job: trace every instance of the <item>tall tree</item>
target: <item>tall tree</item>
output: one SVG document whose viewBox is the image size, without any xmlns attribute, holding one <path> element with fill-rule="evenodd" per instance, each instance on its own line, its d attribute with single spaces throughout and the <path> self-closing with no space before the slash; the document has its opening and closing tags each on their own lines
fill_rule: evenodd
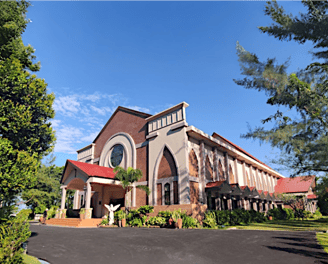
<svg viewBox="0 0 328 264">
<path fill-rule="evenodd" d="M 24 190 L 22 194 L 22 199 L 29 202 L 25 204 L 30 207 L 34 213 L 36 208 L 51 208 L 51 206 L 59 205 L 61 198 L 60 181 L 63 167 L 58 167 L 52 164 L 42 164 L 37 173 L 36 176 L 37 179 L 34 186 L 31 188 Z"/>
<path fill-rule="evenodd" d="M 44 80 L 31 73 L 39 70 L 40 66 L 38 62 L 34 62 L 34 49 L 30 46 L 24 46 L 21 35 L 25 31 L 28 21 L 26 18 L 27 9 L 30 4 L 25 1 L 0 1 L 0 120 L 0 211 L 10 207 L 15 196 L 36 180 L 35 174 L 40 162 L 41 158 L 52 150 L 55 138 L 50 121 L 54 116 L 54 111 L 52 107 L 55 95 L 47 93 L 47 85 Z"/>
<path fill-rule="evenodd" d="M 234 80 L 237 84 L 249 89 L 254 89 L 265 92 L 268 97 L 267 104 L 294 110 L 299 114 L 296 119 L 288 115 L 289 111 L 283 112 L 279 110 L 273 115 L 262 121 L 263 124 L 270 121 L 274 123 L 273 129 L 266 129 L 262 126 L 250 130 L 244 137 L 258 139 L 262 142 L 269 142 L 274 147 L 279 147 L 288 158 L 281 159 L 276 162 L 286 166 L 293 171 L 292 176 L 301 173 L 315 173 L 328 171 L 328 88 L 327 84 L 328 62 L 328 43 L 327 36 L 328 28 L 327 1 L 301 1 L 307 9 L 307 13 L 301 13 L 299 17 L 290 14 L 286 14 L 283 8 L 275 2 L 267 2 L 265 12 L 275 23 L 267 27 L 259 27 L 260 31 L 276 38 L 288 41 L 293 40 L 301 44 L 311 40 L 315 45 L 313 55 L 316 60 L 304 69 L 292 74 L 287 74 L 288 61 L 279 65 L 274 58 L 261 63 L 257 56 L 247 51 L 237 42 L 237 53 L 241 68 L 242 74 L 248 76 L 240 80 Z"/>
</svg>

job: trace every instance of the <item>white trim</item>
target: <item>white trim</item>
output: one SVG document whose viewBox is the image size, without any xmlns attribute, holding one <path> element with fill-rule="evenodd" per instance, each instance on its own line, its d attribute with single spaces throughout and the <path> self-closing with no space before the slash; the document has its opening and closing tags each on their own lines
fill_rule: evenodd
<svg viewBox="0 0 328 264">
<path fill-rule="evenodd" d="M 155 132 L 153 132 L 147 135 L 146 138 L 148 140 L 152 138 L 157 137 L 159 134 L 157 131 Z"/>
<path fill-rule="evenodd" d="M 126 156 L 124 159 L 126 163 L 126 167 L 131 167 L 135 169 L 136 169 L 136 147 L 133 139 L 129 134 L 122 132 L 118 132 L 109 138 L 106 142 L 102 150 L 100 157 L 99 165 L 101 166 L 105 166 L 106 158 L 111 149 L 114 145 L 119 144 L 123 145 Z M 124 144 L 123 140 L 125 143 L 129 143 L 128 145 Z"/>
<path fill-rule="evenodd" d="M 120 187 L 121 183 L 121 182 L 117 180 L 111 179 L 102 178 L 96 177 L 90 177 L 87 181 L 87 183 L 96 183 L 112 185 L 119 185 Z"/>
</svg>

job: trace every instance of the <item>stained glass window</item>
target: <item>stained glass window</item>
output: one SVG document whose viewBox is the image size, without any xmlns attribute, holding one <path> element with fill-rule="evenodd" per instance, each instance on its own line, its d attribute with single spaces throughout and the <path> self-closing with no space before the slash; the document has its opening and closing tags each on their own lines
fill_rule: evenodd
<svg viewBox="0 0 328 264">
<path fill-rule="evenodd" d="M 119 166 L 121 164 L 123 157 L 123 153 L 124 149 L 122 145 L 115 145 L 111 153 L 110 162 L 111 160 L 111 165 L 114 167 Z"/>
</svg>

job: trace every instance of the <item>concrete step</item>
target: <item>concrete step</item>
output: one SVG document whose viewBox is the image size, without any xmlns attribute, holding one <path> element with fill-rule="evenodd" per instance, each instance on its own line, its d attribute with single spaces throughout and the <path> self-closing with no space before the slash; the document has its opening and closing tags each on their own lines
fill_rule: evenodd
<svg viewBox="0 0 328 264">
<path fill-rule="evenodd" d="M 92 219 L 85 219 L 81 220 L 78 218 L 66 218 L 62 219 L 50 219 L 46 221 L 46 224 L 49 225 L 67 226 L 78 227 L 97 227 L 97 225 L 103 220 L 101 219 L 96 218 Z"/>
</svg>

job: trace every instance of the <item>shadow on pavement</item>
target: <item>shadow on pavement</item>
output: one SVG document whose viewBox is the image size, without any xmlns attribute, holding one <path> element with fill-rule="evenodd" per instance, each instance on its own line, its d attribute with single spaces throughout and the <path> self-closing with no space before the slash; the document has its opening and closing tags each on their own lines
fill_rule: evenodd
<svg viewBox="0 0 328 264">
<path fill-rule="evenodd" d="M 301 249 L 291 248 L 287 248 L 272 246 L 268 246 L 266 247 L 272 250 L 282 251 L 284 252 L 296 254 L 314 258 L 322 260 L 328 260 L 328 255 L 325 253 L 318 252 L 314 251 Z M 328 264 L 328 262 L 321 262 L 323 261 L 317 263 L 323 263 Z"/>
<path fill-rule="evenodd" d="M 30 237 L 34 237 L 38 235 L 38 233 L 36 232 L 31 232 L 31 233 Z"/>
</svg>

